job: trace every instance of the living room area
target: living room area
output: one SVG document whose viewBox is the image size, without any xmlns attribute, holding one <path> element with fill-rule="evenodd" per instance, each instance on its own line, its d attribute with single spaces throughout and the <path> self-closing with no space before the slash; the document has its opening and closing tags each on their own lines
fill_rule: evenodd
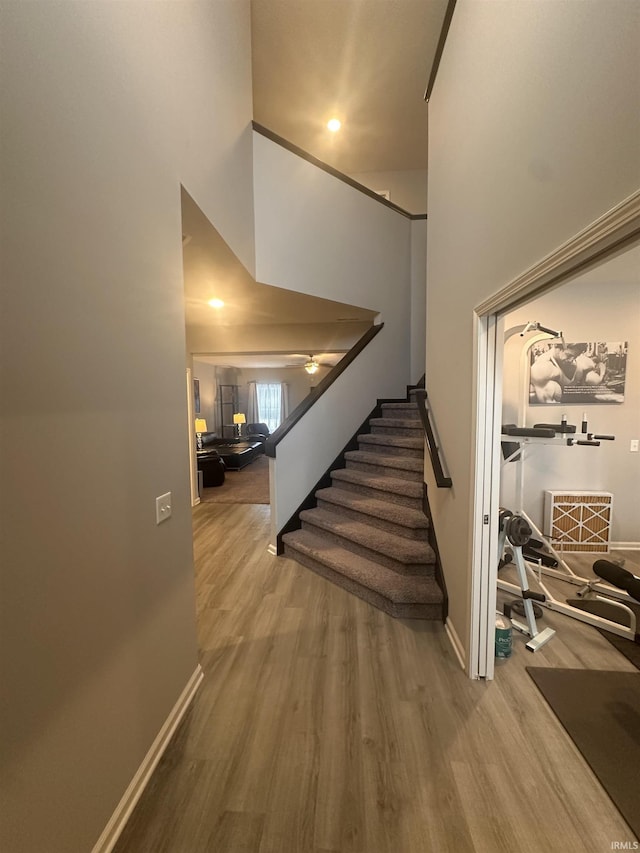
<svg viewBox="0 0 640 853">
<path fill-rule="evenodd" d="M 269 461 L 265 454 L 265 444 L 268 438 L 341 358 L 344 352 L 330 352 L 315 356 L 298 353 L 268 353 L 233 356 L 234 364 L 229 364 L 230 357 L 222 354 L 194 356 L 192 364 L 197 466 L 198 470 L 198 491 L 201 502 L 269 504 Z"/>
<path fill-rule="evenodd" d="M 228 468 L 223 459 L 214 448 L 213 454 L 209 451 L 204 459 L 198 458 L 198 471 L 203 475 L 199 490 L 200 502 L 207 503 L 269 504 L 269 459 L 262 453 L 254 456 L 250 464 L 245 465 L 241 468 Z M 207 472 L 214 471 L 212 479 L 210 473 L 206 480 Z M 206 481 L 210 485 L 203 485 Z"/>
<path fill-rule="evenodd" d="M 257 281 L 187 192 L 182 188 L 182 233 L 190 445 L 192 449 L 192 502 L 249 503 L 269 504 L 269 461 L 263 452 L 266 439 L 309 394 L 372 325 L 377 314 L 375 310 L 337 302 Z"/>
</svg>

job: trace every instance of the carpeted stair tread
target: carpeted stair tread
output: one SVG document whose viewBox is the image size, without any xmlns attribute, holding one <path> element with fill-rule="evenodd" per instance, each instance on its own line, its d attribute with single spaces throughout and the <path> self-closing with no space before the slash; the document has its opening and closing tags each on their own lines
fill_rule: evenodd
<svg viewBox="0 0 640 853">
<path fill-rule="evenodd" d="M 420 420 L 415 418 L 407 419 L 383 417 L 378 418 L 370 418 L 369 421 L 370 426 L 375 427 L 383 427 L 405 429 L 409 429 L 416 432 L 422 432 L 423 428 Z"/>
<path fill-rule="evenodd" d="M 392 420 L 398 423 L 408 423 L 417 427 L 422 425 L 420 419 L 418 409 L 411 410 L 406 408 L 400 408 L 382 411 L 381 417 L 385 419 Z"/>
<path fill-rule="evenodd" d="M 326 502 L 353 509 L 363 514 L 387 520 L 404 527 L 418 529 L 428 529 L 429 521 L 421 510 L 415 509 L 368 497 L 336 487 L 320 489 L 315 493 L 317 498 Z"/>
<path fill-rule="evenodd" d="M 366 433 L 356 436 L 360 445 L 365 445 L 369 444 L 387 446 L 405 450 L 424 450 L 424 438 L 419 433 L 416 437 L 410 436 L 397 436 L 391 435 Z"/>
<path fill-rule="evenodd" d="M 399 401 L 395 402 L 381 403 L 381 408 L 383 412 L 390 411 L 402 411 L 415 412 L 419 418 L 417 404 L 409 401 Z"/>
<path fill-rule="evenodd" d="M 338 507 L 344 507 L 374 518 L 391 522 L 397 525 L 415 530 L 427 530 L 429 526 L 428 520 L 422 511 L 413 509 L 385 501 L 358 495 L 339 488 L 331 487 L 316 491 L 315 496 L 318 500 L 322 500 Z"/>
<path fill-rule="evenodd" d="M 386 455 L 379 453 L 371 453 L 364 451 L 357 450 L 345 452 L 345 460 L 358 462 L 375 466 L 414 472 L 422 474 L 424 469 L 424 464 L 422 459 L 412 458 L 407 458 L 396 455 Z"/>
<path fill-rule="evenodd" d="M 421 501 L 423 494 L 423 486 L 421 482 L 407 480 L 360 470 L 352 468 L 335 469 L 331 473 L 332 482 L 339 487 L 343 483 L 358 488 L 375 490 L 382 497 L 388 494 L 392 497 L 408 498 L 413 501 L 417 500 Z"/>
<path fill-rule="evenodd" d="M 439 604 L 442 600 L 442 592 L 433 578 L 410 575 L 401 575 L 374 562 L 349 551 L 332 542 L 303 529 L 294 531 L 283 536 L 283 541 L 287 549 L 309 557 L 329 567 L 332 571 L 353 581 L 363 587 L 374 591 L 395 603 L 412 603 Z"/>
<path fill-rule="evenodd" d="M 422 503 L 424 487 L 418 479 L 412 480 L 390 477 L 385 473 L 377 473 L 363 470 L 351 466 L 347 468 L 339 468 L 331 472 L 331 485 L 335 488 L 347 492 L 351 492 L 365 497 L 410 507 L 414 509 L 422 509 Z"/>
<path fill-rule="evenodd" d="M 300 520 L 341 538 L 352 541 L 358 545 L 384 555 L 401 564 L 408 565 L 418 565 L 434 563 L 434 555 L 432 549 L 426 542 L 410 539 L 380 530 L 370 524 L 359 522 L 324 509 L 316 508 L 300 512 L 299 516 Z"/>
<path fill-rule="evenodd" d="M 435 577 L 437 571 L 436 556 L 428 541 L 430 523 L 423 510 L 424 435 L 418 407 L 415 402 L 398 400 L 381 404 L 381 417 L 372 418 L 357 437 L 358 449 L 344 452 L 344 468 L 331 470 L 331 486 L 315 491 L 317 506 L 297 513 L 302 528 L 282 535 L 285 555 L 349 592 L 396 618 L 439 620 L 443 618 L 445 597 Z"/>
</svg>

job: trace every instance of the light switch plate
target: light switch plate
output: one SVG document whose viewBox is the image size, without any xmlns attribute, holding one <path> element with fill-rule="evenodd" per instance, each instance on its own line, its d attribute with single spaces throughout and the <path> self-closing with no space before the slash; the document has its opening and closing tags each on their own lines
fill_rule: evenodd
<svg viewBox="0 0 640 853">
<path fill-rule="evenodd" d="M 172 496 L 171 492 L 168 492 L 156 498 L 156 523 L 159 524 L 171 517 L 172 511 Z"/>
<path fill-rule="evenodd" d="M 639 452 L 639 440 L 637 439 L 632 439 L 630 442 L 630 452 Z"/>
</svg>

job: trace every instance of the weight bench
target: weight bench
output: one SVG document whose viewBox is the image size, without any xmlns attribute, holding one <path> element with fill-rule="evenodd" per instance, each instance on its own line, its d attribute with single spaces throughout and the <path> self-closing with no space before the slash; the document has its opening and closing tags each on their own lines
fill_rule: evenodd
<svg viewBox="0 0 640 853">
<path fill-rule="evenodd" d="M 612 598 L 612 588 L 620 590 L 629 597 L 640 603 L 640 579 L 619 565 L 603 559 L 595 560 L 592 567 L 595 574 L 609 585 L 606 589 L 601 586 L 601 580 L 590 581 L 577 592 L 579 599 L 567 599 L 567 605 L 589 614 L 600 623 L 594 622 L 597 627 L 625 636 L 636 643 L 640 643 L 640 634 L 638 634 L 636 612 L 627 604 Z"/>
<path fill-rule="evenodd" d="M 594 573 L 614 586 L 625 591 L 633 598 L 640 603 L 640 577 L 635 576 L 630 572 L 619 565 L 603 559 L 594 562 L 593 567 Z"/>
</svg>

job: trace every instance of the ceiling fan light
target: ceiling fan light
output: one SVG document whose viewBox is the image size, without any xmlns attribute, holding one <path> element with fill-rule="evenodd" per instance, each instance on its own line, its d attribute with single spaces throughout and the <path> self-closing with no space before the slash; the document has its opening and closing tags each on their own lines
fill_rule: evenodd
<svg viewBox="0 0 640 853">
<path fill-rule="evenodd" d="M 305 362 L 304 368 L 310 375 L 314 374 L 319 368 L 318 362 L 314 359 L 313 355 L 309 355 L 309 361 Z"/>
</svg>

